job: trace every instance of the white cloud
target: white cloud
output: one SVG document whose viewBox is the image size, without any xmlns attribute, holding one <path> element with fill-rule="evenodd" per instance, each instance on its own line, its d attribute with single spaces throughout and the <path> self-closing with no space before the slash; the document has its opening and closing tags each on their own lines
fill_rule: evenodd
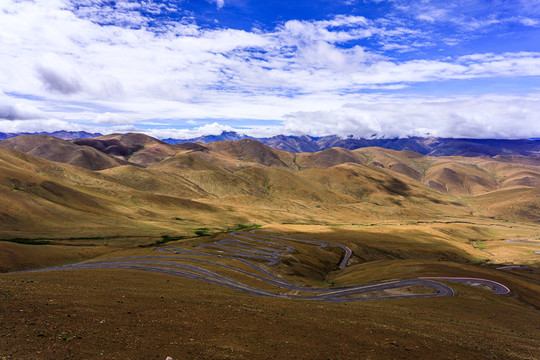
<svg viewBox="0 0 540 360">
<path fill-rule="evenodd" d="M 150 132 L 155 131 L 139 127 L 167 123 L 198 126 L 188 130 L 154 130 L 162 134 L 171 131 L 177 134 L 198 134 L 225 129 L 226 125 L 218 123 L 199 126 L 209 119 L 256 119 L 262 124 L 248 132 L 278 131 L 275 121 L 284 121 L 283 131 L 295 132 L 303 129 L 319 133 L 333 126 L 316 122 L 320 127 L 299 124 L 300 119 L 340 119 L 336 131 L 351 126 L 359 131 L 386 131 L 390 134 L 406 134 L 386 125 L 401 106 L 409 108 L 393 98 L 389 103 L 389 113 L 379 109 L 386 100 L 384 93 L 423 82 L 494 77 L 540 76 L 540 53 L 471 54 L 457 58 L 396 60 L 383 51 L 407 51 L 434 46 L 419 29 L 412 28 L 404 21 L 339 15 L 322 21 L 288 21 L 270 31 L 201 28 L 188 19 L 166 24 L 156 30 L 149 27 L 145 12 L 177 11 L 174 2 L 137 2 L 119 1 L 104 8 L 99 0 L 72 2 L 67 0 L 31 1 L 0 0 L 2 11 L 0 15 L 0 66 L 11 71 L 0 71 L 0 88 L 4 93 L 0 98 L 9 107 L 0 108 L 0 114 L 11 122 L 0 122 L 0 130 L 18 128 L 37 129 L 39 124 L 30 119 L 43 119 L 43 127 L 59 130 L 58 126 L 104 132 L 134 129 Z M 410 4 L 401 7 L 428 22 L 459 20 L 455 16 L 457 9 L 451 2 L 438 8 L 428 1 L 420 1 L 416 7 Z M 485 100 L 473 106 L 473 102 L 457 102 L 479 117 L 489 118 L 496 106 Z M 414 100 L 415 104 L 428 114 L 438 114 L 445 107 Z M 513 17 L 513 21 L 534 27 L 537 21 L 532 13 Z M 361 103 L 369 117 L 360 117 L 347 103 Z M 357 40 L 369 40 L 379 46 L 353 46 Z M 507 20 L 482 18 L 475 26 L 489 26 L 488 22 Z M 370 97 L 361 93 L 374 89 L 380 92 Z M 524 106 L 531 110 L 533 102 L 527 101 Z M 459 40 L 444 39 L 448 43 L 456 44 Z M 419 121 L 419 130 L 428 127 Z M 223 1 L 215 1 L 218 7 L 225 5 Z M 122 127 L 108 127 L 99 125 L 122 125 Z M 510 114 L 501 108 L 501 114 Z"/>
<path fill-rule="evenodd" d="M 225 5 L 225 0 L 210 0 L 215 3 L 216 3 L 217 8 L 220 9 Z"/>
<path fill-rule="evenodd" d="M 55 69 L 39 65 L 36 69 L 40 79 L 48 90 L 61 93 L 65 95 L 74 94 L 80 92 L 82 89 L 82 85 L 80 81 L 77 77 L 70 74 L 64 74 L 59 71 Z"/>
<path fill-rule="evenodd" d="M 518 23 L 525 26 L 538 26 L 540 22 L 540 3 L 536 0 L 500 1 L 493 2 L 480 0 L 457 1 L 437 0 L 415 1 L 417 0 L 405 0 L 401 1 L 391 1 L 394 5 L 395 9 L 401 14 L 407 14 L 418 20 L 424 21 L 431 24 L 440 23 L 453 24 L 461 32 L 467 32 L 485 29 L 498 24 Z M 516 14 L 514 17 L 508 14 Z"/>
<path fill-rule="evenodd" d="M 238 130 L 230 126 L 215 122 L 208 124 L 191 129 L 152 129 L 142 130 L 148 135 L 160 138 L 172 138 L 185 139 L 194 138 L 206 135 L 218 135 L 225 131 L 233 131 Z"/>
<path fill-rule="evenodd" d="M 540 94 L 526 98 L 518 97 L 484 96 L 479 98 L 461 97 L 437 99 L 431 98 L 385 98 L 383 102 L 360 102 L 348 104 L 339 108 L 323 111 L 305 111 L 288 114 L 284 129 L 286 133 L 299 134 L 306 133 L 319 136 L 334 134 L 345 136 L 351 133 L 357 137 L 368 137 L 373 134 L 386 137 L 426 136 L 479 138 L 529 138 L 540 133 L 540 124 L 537 120 L 537 115 L 540 111 Z"/>
<path fill-rule="evenodd" d="M 436 21 L 440 21 L 448 17 L 449 10 L 438 8 L 426 8 L 424 11 L 416 16 L 417 19 L 427 21 L 432 23 Z"/>
<path fill-rule="evenodd" d="M 133 121 L 124 116 L 120 114 L 110 113 L 111 112 L 106 112 L 101 114 L 100 114 L 95 118 L 94 122 L 98 124 L 127 124 L 132 122 Z"/>
<path fill-rule="evenodd" d="M 0 104 L 0 119 L 11 120 L 24 120 L 41 119 L 46 116 L 43 112 L 33 107 L 22 104 L 14 104 L 4 105 Z"/>
<path fill-rule="evenodd" d="M 111 127 L 80 125 L 76 123 L 53 119 L 31 120 L 0 120 L 0 128 L 4 132 L 31 132 L 65 130 L 84 130 L 90 132 L 111 133 L 140 132 L 159 138 L 173 138 L 188 139 L 210 134 L 216 135 L 224 131 L 232 131 L 258 137 L 266 137 L 278 134 L 294 135 L 307 134 L 318 136 L 336 134 L 342 136 L 352 134 L 356 137 L 393 137 L 424 136 L 481 138 L 528 138 L 540 135 L 540 124 L 537 120 L 537 115 L 540 111 L 540 93 L 521 97 L 513 97 L 496 95 L 447 97 L 443 98 L 410 96 L 406 97 L 373 95 L 365 95 L 361 97 L 350 97 L 347 104 L 329 99 L 309 97 L 295 101 L 293 106 L 285 100 L 279 105 L 286 109 L 302 109 L 284 115 L 282 125 L 261 125 L 245 128 L 233 127 L 217 121 L 187 129 L 168 128 L 164 129 L 149 128 L 143 123 L 136 125 L 116 125 Z"/>
<path fill-rule="evenodd" d="M 179 23 L 157 34 L 144 28 L 134 29 L 128 27 L 106 26 L 91 22 L 93 12 L 86 18 L 77 18 L 63 6 L 61 1 L 52 2 L 22 3 L 5 0 L 10 11 L 0 14 L 0 36 L 6 39 L 5 52 L 0 58 L 2 65 L 13 70 L 10 74 L 0 74 L 0 86 L 14 92 L 34 94 L 52 99 L 61 99 L 68 95 L 82 101 L 123 102 L 134 97 L 151 103 L 160 98 L 188 104 L 208 99 L 211 89 L 221 88 L 225 91 L 248 91 L 266 93 L 284 91 L 311 92 L 345 90 L 350 91 L 378 85 L 485 76 L 537 75 L 538 54 L 520 58 L 512 54 L 505 54 L 506 60 L 462 64 L 458 61 L 414 60 L 402 62 L 393 61 L 378 53 L 361 46 L 345 47 L 338 45 L 349 41 L 372 37 L 381 38 L 381 49 L 405 51 L 432 44 L 415 40 L 420 32 L 404 27 L 390 28 L 359 16 L 337 16 L 329 20 L 311 22 L 292 20 L 272 32 L 251 32 L 228 29 L 202 30 L 191 24 Z M 133 6 L 126 3 L 120 7 L 126 17 Z M 38 92 L 39 83 L 44 89 Z M 410 35 L 411 41 L 403 42 Z M 32 27 L 27 19 L 33 19 Z"/>
<path fill-rule="evenodd" d="M 527 26 L 536 27 L 540 25 L 540 20 L 526 17 L 522 17 L 517 20 L 520 22 L 524 25 Z"/>
<path fill-rule="evenodd" d="M 19 120 L 9 121 L 0 119 L 0 128 L 2 132 L 10 133 L 29 132 L 33 132 L 50 131 L 50 132 L 63 130 L 70 131 L 87 131 L 92 132 L 94 128 L 79 124 L 55 119 L 26 120 L 23 121 Z"/>
</svg>

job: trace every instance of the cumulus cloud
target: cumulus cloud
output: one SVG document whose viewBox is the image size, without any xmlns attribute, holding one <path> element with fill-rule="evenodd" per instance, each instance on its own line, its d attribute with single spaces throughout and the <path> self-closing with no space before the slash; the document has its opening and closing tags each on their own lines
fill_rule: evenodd
<svg viewBox="0 0 540 360">
<path fill-rule="evenodd" d="M 528 138 L 535 134 L 540 134 L 540 124 L 537 120 L 537 115 L 540 111 L 540 95 L 527 98 L 516 97 L 484 96 L 479 98 L 463 97 L 437 99 L 429 98 L 386 98 L 384 102 L 351 103 L 339 108 L 325 111 L 305 111 L 288 114 L 284 127 L 285 133 L 298 134 L 306 133 L 321 136 L 332 134 L 344 136 L 351 134 L 357 137 L 369 137 L 375 134 L 380 137 L 435 136 L 439 137 L 492 138 Z"/>
<path fill-rule="evenodd" d="M 217 122 L 213 122 L 189 129 L 176 129 L 172 128 L 164 129 L 156 129 L 134 128 L 128 131 L 134 131 L 141 132 L 154 137 L 163 139 L 165 138 L 188 139 L 195 138 L 206 135 L 218 135 L 225 131 L 237 131 L 242 132 L 242 130 L 236 129 L 230 126 L 222 124 Z M 113 129 L 118 132 L 128 132 L 124 129 L 117 128 Z"/>
<path fill-rule="evenodd" d="M 40 132 L 45 131 L 50 132 L 63 130 L 70 131 L 84 131 L 93 132 L 94 128 L 76 123 L 55 119 L 26 120 L 17 120 L 9 121 L 0 119 L 0 129 L 4 132 L 10 133 L 29 132 Z"/>
<path fill-rule="evenodd" d="M 409 0 L 398 1 L 393 2 L 394 7 L 399 14 L 406 14 L 418 20 L 432 24 L 439 23 L 445 23 L 450 26 L 454 26 L 456 31 L 463 33 L 486 29 L 492 26 L 510 24 L 518 24 L 535 27 L 539 25 L 540 21 L 540 12 L 537 0 L 501 1 L 495 4 L 481 0 L 471 0 L 463 2 L 440 0 L 417 1 Z"/>
<path fill-rule="evenodd" d="M 201 136 L 206 134 L 211 135 L 216 135 L 220 134 L 224 131 L 232 131 L 236 130 L 233 127 L 216 122 L 212 122 L 214 123 L 205 124 L 196 128 L 188 130 L 184 130 L 186 134 L 190 134 L 190 137 L 194 137 Z"/>
<path fill-rule="evenodd" d="M 537 120 L 537 115 L 540 111 L 540 94 L 533 94 L 524 97 L 488 95 L 477 97 L 464 96 L 443 98 L 425 97 L 406 97 L 369 95 L 344 104 L 336 101 L 320 99 L 318 105 L 312 106 L 318 101 L 313 98 L 301 99 L 295 107 L 303 109 L 286 114 L 281 125 L 261 125 L 246 127 L 235 127 L 220 122 L 204 123 L 200 120 L 190 128 L 148 128 L 145 123 L 135 124 L 120 124 L 109 126 L 111 122 L 103 125 L 84 125 L 56 119 L 30 120 L 0 120 L 0 128 L 5 132 L 73 130 L 82 130 L 106 134 L 113 133 L 140 132 L 159 138 L 171 138 L 188 139 L 210 134 L 217 135 L 224 131 L 235 131 L 239 133 L 257 137 L 269 137 L 277 134 L 296 135 L 306 134 L 321 136 L 336 134 L 344 137 L 353 134 L 356 138 L 365 137 L 384 137 L 388 138 L 414 136 L 456 137 L 473 138 L 531 138 L 540 134 L 540 124 Z M 293 108 L 284 101 L 281 105 L 285 108 Z"/>
<path fill-rule="evenodd" d="M 431 24 L 443 21 L 458 21 L 459 6 L 447 1 L 401 2 L 399 11 L 408 12 L 413 20 L 392 18 L 370 19 L 360 16 L 337 15 L 320 21 L 293 20 L 285 22 L 268 31 L 200 27 L 189 19 L 163 23 L 152 21 L 149 15 L 176 11 L 181 18 L 177 1 L 113 2 L 97 0 L 73 1 L 66 0 L 26 1 L 3 0 L 0 15 L 0 66 L 11 71 L 0 72 L 0 87 L 5 93 L 0 100 L 12 103 L 24 96 L 26 108 L 0 107 L 0 117 L 10 120 L 48 119 L 44 126 L 83 127 L 93 123 L 99 132 L 132 130 L 155 131 L 139 127 L 168 123 L 178 126 L 191 125 L 192 129 L 168 129 L 179 135 L 188 136 L 227 129 L 224 120 L 201 126 L 210 119 L 255 119 L 259 124 L 246 132 L 302 132 L 322 133 L 334 129 L 346 135 L 348 125 L 359 134 L 375 132 L 389 136 L 407 134 L 391 125 L 391 121 L 400 121 L 399 109 L 407 110 L 403 117 L 422 119 L 406 130 L 413 134 L 434 131 L 433 124 L 439 124 L 441 133 L 450 134 L 452 127 L 445 128 L 445 122 L 427 121 L 429 117 L 446 116 L 448 123 L 458 119 L 481 125 L 480 119 L 517 116 L 505 108 L 502 100 L 498 100 L 499 108 L 489 101 L 478 102 L 461 100 L 452 106 L 462 106 L 476 116 L 468 118 L 451 108 L 447 99 L 436 106 L 420 94 L 413 102 L 423 113 L 413 117 L 413 109 L 395 99 L 388 100 L 387 94 L 422 83 L 464 79 L 540 76 L 540 53 L 532 52 L 468 54 L 464 56 L 426 58 L 411 56 L 401 59 L 392 56 L 397 52 L 412 52 L 417 49 L 433 47 L 443 43 L 456 45 L 461 39 L 433 37 L 433 43 L 420 29 L 413 26 L 419 20 Z M 524 26 L 537 26 L 535 12 L 523 13 L 507 18 L 479 18 L 476 27 L 489 27 L 489 21 L 511 21 Z M 535 102 L 527 99 L 523 109 L 533 109 Z M 499 125 L 488 134 L 504 133 Z M 27 122 L 28 129 L 36 129 L 36 123 Z M 275 121 L 283 121 L 283 127 L 275 127 Z M 225 1 L 213 0 L 219 8 Z M 166 130 L 154 130 L 167 136 Z"/>
<path fill-rule="evenodd" d="M 21 104 L 16 104 L 4 105 L 0 104 L 0 119 L 11 120 L 22 120 L 41 119 L 45 117 L 44 113 L 35 108 Z"/>
<path fill-rule="evenodd" d="M 223 7 L 225 4 L 225 0 L 213 0 L 216 4 L 216 5 L 219 9 Z"/>
<path fill-rule="evenodd" d="M 526 26 L 536 27 L 540 25 L 540 20 L 526 17 L 521 17 L 517 19 L 520 23 Z"/>
<path fill-rule="evenodd" d="M 106 112 L 101 114 L 100 114 L 95 118 L 94 122 L 100 124 L 125 124 L 130 123 L 133 121 L 127 118 L 127 117 L 120 114 Z"/>
<path fill-rule="evenodd" d="M 82 90 L 82 86 L 78 78 L 68 74 L 62 73 L 52 68 L 47 67 L 39 65 L 41 66 L 37 66 L 36 70 L 41 80 L 48 90 L 55 91 L 66 95 L 78 93 Z"/>
<path fill-rule="evenodd" d="M 31 3 L 7 2 L 11 11 L 0 14 L 0 21 L 3 32 L 13 38 L 5 44 L 10 56 L 0 59 L 18 75 L 0 79 L 0 85 L 17 89 L 24 93 L 36 93 L 36 79 L 50 94 L 41 95 L 76 95 L 82 100 L 121 98 L 140 98 L 149 101 L 165 98 L 180 102 L 194 102 L 211 93 L 210 89 L 220 88 L 224 91 L 278 93 L 351 90 L 359 90 L 379 85 L 487 76 L 535 75 L 539 54 L 532 54 L 526 59 L 507 54 L 505 59 L 463 64 L 454 59 L 397 61 L 363 46 L 341 46 L 352 41 L 369 38 L 378 39 L 382 50 L 410 51 L 417 48 L 435 45 L 421 40 L 421 31 L 359 16 L 338 16 L 322 21 L 289 21 L 268 32 L 225 29 L 201 29 L 190 23 L 178 23 L 162 28 L 158 33 L 149 28 L 121 27 L 122 22 L 111 25 L 93 13 L 99 1 L 89 1 L 73 10 L 79 17 L 59 6 L 62 1 L 55 3 Z M 118 3 L 119 11 L 126 17 L 139 6 Z M 27 19 L 33 19 L 46 36 L 36 36 L 35 29 L 27 27 Z M 42 58 L 46 60 L 35 64 L 35 75 L 28 71 L 28 63 Z M 40 12 L 49 14 L 47 18 L 39 17 Z M 88 11 L 83 18 L 79 12 Z"/>
</svg>

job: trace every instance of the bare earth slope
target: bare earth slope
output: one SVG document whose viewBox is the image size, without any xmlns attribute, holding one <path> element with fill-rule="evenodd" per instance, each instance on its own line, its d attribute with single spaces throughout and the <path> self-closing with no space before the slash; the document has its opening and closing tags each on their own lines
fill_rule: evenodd
<svg viewBox="0 0 540 360">
<path fill-rule="evenodd" d="M 101 170 L 125 164 L 128 162 L 111 157 L 106 154 L 91 147 L 75 145 L 67 141 L 56 138 L 46 135 L 23 135 L 0 141 L 0 145 L 12 148 L 29 154 L 35 156 L 53 161 L 79 166 L 91 170 Z"/>
<path fill-rule="evenodd" d="M 537 159 L 518 156 L 433 158 L 410 151 L 396 151 L 372 148 L 351 151 L 334 147 L 317 153 L 290 153 L 270 148 L 252 140 L 169 146 L 149 137 L 132 134 L 91 139 L 91 150 L 118 164 L 99 171 L 45 159 L 47 151 L 39 157 L 30 154 L 34 146 L 18 150 L 0 145 L 0 272 L 33 269 L 44 271 L 0 274 L 0 359 L 104 358 L 127 359 L 286 359 L 399 359 L 468 358 L 538 359 L 540 310 L 539 231 L 539 166 Z M 88 146 L 59 143 L 71 152 Z M 56 141 L 38 139 L 54 150 Z"/>
<path fill-rule="evenodd" d="M 90 171 L 83 168 L 49 161 L 31 156 L 15 150 L 0 146 L 0 195 L 3 200 L 0 204 L 0 217 L 2 224 L 0 231 L 0 238 L 36 237 L 41 235 L 47 238 L 63 238 L 94 237 L 103 238 L 103 234 L 114 237 L 131 236 L 158 235 L 168 233 L 179 225 L 173 218 L 186 218 L 189 211 L 191 219 L 196 220 L 200 217 L 207 219 L 212 218 L 217 209 L 210 205 L 202 204 L 188 198 L 199 197 L 197 187 L 180 179 L 173 179 L 141 169 L 142 173 L 137 177 L 138 168 L 130 166 L 106 170 L 102 173 Z M 218 216 L 231 222 L 235 216 L 224 212 Z M 170 191 L 159 191 L 160 187 L 172 188 Z"/>
<path fill-rule="evenodd" d="M 174 155 L 175 151 L 175 146 L 167 144 L 159 140 L 143 134 L 127 133 L 129 134 L 115 134 L 102 136 L 94 138 L 73 140 L 73 144 L 90 146 L 100 151 L 115 157 L 140 165 L 145 166 L 156 163 L 170 156 Z"/>
<path fill-rule="evenodd" d="M 230 242 L 231 234 L 220 234 L 213 238 L 187 240 L 169 244 L 170 250 L 160 259 L 160 253 L 148 248 L 120 250 L 91 262 L 77 265 L 83 268 L 7 274 L 1 274 L 0 348 L 5 359 L 98 358 L 160 359 L 170 356 L 174 359 L 274 359 L 279 358 L 320 359 L 431 359 L 435 358 L 482 359 L 535 359 L 537 354 L 540 286 L 538 269 L 499 270 L 492 266 L 479 266 L 467 262 L 467 253 L 456 246 L 457 242 L 440 238 L 444 230 L 455 229 L 455 225 L 438 224 L 436 235 L 423 232 L 416 225 L 398 233 L 395 227 L 381 232 L 351 227 L 270 227 L 272 231 L 287 231 L 285 244 L 297 248 L 273 266 L 253 258 L 253 263 L 278 275 L 275 280 L 299 285 L 304 292 L 314 289 L 328 290 L 348 301 L 342 290 L 332 288 L 372 284 L 390 280 L 444 276 L 488 279 L 506 285 L 512 292 L 502 295 L 493 293 L 490 288 L 476 283 L 444 283 L 456 291 L 453 296 L 436 296 L 420 286 L 367 292 L 360 297 L 381 299 L 340 303 L 315 299 L 303 300 L 295 298 L 299 292 L 283 288 L 274 296 L 259 296 L 212 283 L 216 273 L 231 279 L 226 284 L 240 281 L 248 287 L 262 287 L 266 283 L 246 274 L 253 273 L 253 268 L 245 267 L 244 272 L 230 271 L 222 266 L 241 266 L 246 263 L 227 259 L 229 254 L 210 248 L 220 241 Z M 300 235 L 350 246 L 354 257 L 346 269 L 336 269 L 343 254 L 334 247 L 329 249 L 295 241 Z M 248 240 L 233 250 L 250 252 L 255 244 L 269 246 Z M 192 259 L 202 246 L 209 258 Z M 96 263 L 113 265 L 106 268 L 87 266 Z M 189 276 L 209 277 L 208 283 Z M 183 248 L 187 251 L 185 263 L 181 261 Z M 195 273 L 197 266 L 203 266 L 206 271 Z M 50 253 L 44 262 L 60 254 Z M 240 233 L 242 242 L 250 234 Z M 310 232 L 297 234 L 299 228 Z M 82 254 L 70 254 L 74 259 Z M 267 284 L 267 291 L 274 289 Z"/>
<path fill-rule="evenodd" d="M 223 222 L 235 218 L 256 222 L 293 220 L 301 221 L 344 222 L 362 216 L 368 220 L 383 217 L 410 219 L 471 215 L 537 222 L 540 187 L 540 167 L 534 158 L 519 157 L 479 158 L 445 157 L 435 158 L 408 151 L 396 151 L 377 148 L 367 148 L 352 151 L 334 148 L 315 153 L 293 154 L 273 149 L 249 138 L 236 142 L 218 142 L 208 145 L 191 144 L 169 145 L 145 135 L 125 134 L 83 140 L 117 157 L 112 157 L 93 148 L 43 136 L 23 136 L 6 141 L 26 152 L 69 162 L 81 158 L 75 155 L 82 151 L 97 155 L 103 171 L 90 171 L 81 167 L 49 162 L 17 151 L 0 148 L 3 157 L 0 187 L 4 194 L 2 217 L 6 219 L 2 231 L 11 236 L 42 227 L 64 229 L 77 228 L 80 223 L 92 223 L 107 227 L 119 219 L 125 219 L 119 228 L 147 229 L 155 234 L 175 224 L 185 229 L 188 224 L 168 223 L 176 218 L 200 219 L 204 211 L 214 212 Z M 148 168 L 121 165 L 126 160 L 138 162 Z M 164 217 L 168 220 L 164 223 L 148 221 Z"/>
</svg>

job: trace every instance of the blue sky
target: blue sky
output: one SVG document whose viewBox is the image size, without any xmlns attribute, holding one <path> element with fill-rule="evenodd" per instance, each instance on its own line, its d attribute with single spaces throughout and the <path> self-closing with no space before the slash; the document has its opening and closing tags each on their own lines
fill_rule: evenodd
<svg viewBox="0 0 540 360">
<path fill-rule="evenodd" d="M 266 1 L 244 0 L 148 0 L 144 1 L 58 0 L 38 1 L 0 0 L 0 132 L 79 130 L 107 133 L 137 131 L 161 138 L 170 137 L 185 138 L 234 130 L 254 136 L 269 136 L 277 134 L 341 135 L 398 137 L 431 135 L 449 137 L 510 138 L 540 138 L 540 0 L 489 1 L 391 0 Z"/>
</svg>

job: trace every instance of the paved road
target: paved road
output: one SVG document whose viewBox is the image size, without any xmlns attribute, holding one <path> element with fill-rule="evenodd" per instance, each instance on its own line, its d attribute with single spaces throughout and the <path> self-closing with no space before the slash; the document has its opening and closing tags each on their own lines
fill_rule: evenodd
<svg viewBox="0 0 540 360">
<path fill-rule="evenodd" d="M 509 239 L 504 241 L 509 242 L 518 242 L 525 243 L 529 244 L 540 245 L 540 241 L 523 240 L 521 239 Z"/>
<path fill-rule="evenodd" d="M 503 270 L 520 269 L 533 269 L 530 267 L 528 267 L 520 265 L 511 265 L 507 266 L 504 266 L 495 268 L 498 270 Z"/>
<path fill-rule="evenodd" d="M 167 274 L 228 287 L 254 295 L 293 299 L 300 299 L 332 302 L 336 303 L 366 300 L 450 296 L 455 294 L 453 289 L 440 281 L 455 281 L 473 285 L 486 285 L 494 294 L 505 294 L 511 291 L 502 284 L 486 279 L 467 278 L 431 277 L 398 280 L 367 285 L 329 288 L 314 288 L 296 285 L 276 276 L 265 268 L 278 264 L 282 255 L 295 251 L 291 243 L 303 243 L 323 248 L 336 247 L 343 250 L 343 256 L 337 268 L 345 269 L 352 254 L 351 249 L 340 244 L 264 230 L 253 230 L 249 232 L 238 231 L 229 233 L 229 237 L 210 244 L 201 244 L 195 250 L 169 246 L 159 248 L 155 251 L 168 255 L 144 256 L 102 259 L 51 268 L 26 271 L 31 272 L 89 269 L 125 269 L 146 271 Z M 210 266 L 214 269 L 225 269 L 247 277 L 260 283 L 261 287 L 250 285 L 208 269 L 204 266 Z M 411 286 L 421 286 L 431 288 L 434 293 L 424 294 L 416 294 L 404 291 L 396 292 L 392 295 L 374 293 L 379 291 L 404 288 Z"/>
<path fill-rule="evenodd" d="M 510 293 L 510 289 L 504 285 L 500 283 L 490 280 L 480 278 L 458 277 L 421 277 L 418 279 L 428 279 L 446 281 L 464 283 L 468 285 L 475 286 L 486 286 L 492 290 L 490 290 L 492 293 L 501 295 Z"/>
</svg>

